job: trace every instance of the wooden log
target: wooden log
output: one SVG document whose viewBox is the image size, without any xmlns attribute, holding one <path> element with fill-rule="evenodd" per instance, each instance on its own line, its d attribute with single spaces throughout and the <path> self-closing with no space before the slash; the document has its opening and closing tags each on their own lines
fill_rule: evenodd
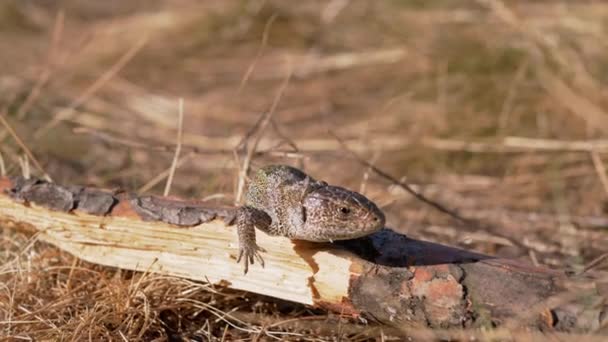
<svg viewBox="0 0 608 342">
<path fill-rule="evenodd" d="M 267 266 L 253 265 L 245 276 L 241 265 L 236 263 L 237 243 L 233 208 L 209 208 L 196 201 L 144 196 L 73 186 L 62 186 L 37 180 L 12 179 L 2 178 L 0 182 L 0 223 L 29 228 L 37 231 L 41 239 L 90 262 L 132 270 L 153 272 L 210 282 L 228 287 L 324 308 L 347 315 L 360 315 L 400 327 L 415 324 L 446 328 L 522 324 L 529 326 L 570 331 L 588 331 L 601 329 L 606 323 L 608 307 L 605 300 L 606 278 L 597 274 L 578 281 L 563 273 L 428 242 L 411 239 L 387 228 L 369 237 L 337 243 L 314 243 L 258 234 L 258 244 L 267 250 L 264 256 Z"/>
</svg>

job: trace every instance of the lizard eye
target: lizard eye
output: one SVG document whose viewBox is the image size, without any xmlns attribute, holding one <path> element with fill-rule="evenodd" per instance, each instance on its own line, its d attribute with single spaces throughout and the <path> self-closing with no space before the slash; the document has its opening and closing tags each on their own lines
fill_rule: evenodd
<svg viewBox="0 0 608 342">
<path fill-rule="evenodd" d="M 350 209 L 346 207 L 342 207 L 339 209 L 342 214 L 348 214 L 350 213 Z"/>
</svg>

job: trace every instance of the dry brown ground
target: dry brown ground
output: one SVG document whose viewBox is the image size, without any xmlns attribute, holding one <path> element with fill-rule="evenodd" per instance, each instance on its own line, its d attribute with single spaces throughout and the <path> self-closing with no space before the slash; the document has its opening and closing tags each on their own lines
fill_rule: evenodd
<svg viewBox="0 0 608 342">
<path fill-rule="evenodd" d="M 389 226 L 412 236 L 561 269 L 580 271 L 608 250 L 608 183 L 603 160 L 608 158 L 608 104 L 608 6 L 600 1 L 521 1 L 507 8 L 499 1 L 469 1 L 198 1 L 190 0 L 118 1 L 10 1 L 0 2 L 0 109 L 7 125 L 0 127 L 2 173 L 50 175 L 54 181 L 162 193 L 176 140 L 179 97 L 184 99 L 184 143 L 171 194 L 187 197 L 208 197 L 211 203 L 234 203 L 239 169 L 232 150 L 265 112 L 273 111 L 271 123 L 257 135 L 263 137 L 252 160 L 252 167 L 276 161 L 303 166 L 315 177 L 363 191 L 386 210 Z M 397 332 L 354 320 L 269 298 L 215 289 L 209 285 L 91 265 L 38 241 L 32 234 L 0 226 L 0 338 L 46 340 L 116 340 L 233 339 L 374 340 L 390 339 Z M 462 214 L 501 228 L 487 231 L 466 229 L 360 165 L 341 149 L 331 132 L 341 137 L 364 158 Z M 476 336 L 482 338 L 533 340 L 539 337 L 523 331 L 473 330 L 464 333 L 423 329 L 402 332 L 416 339 Z M 36 159 L 25 157 L 25 150 L 7 130 L 10 125 Z M 520 242 L 525 248 L 510 246 L 503 236 Z"/>
</svg>

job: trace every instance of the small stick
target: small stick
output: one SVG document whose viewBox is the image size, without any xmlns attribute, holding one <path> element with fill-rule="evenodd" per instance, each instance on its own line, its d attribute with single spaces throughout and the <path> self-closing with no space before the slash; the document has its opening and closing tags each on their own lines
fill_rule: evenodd
<svg viewBox="0 0 608 342">
<path fill-rule="evenodd" d="M 235 204 L 239 204 L 244 190 L 245 180 L 248 171 L 252 156 L 256 151 L 263 134 L 262 134 L 271 120 L 275 112 L 279 102 L 283 95 L 288 85 L 292 75 L 292 69 L 289 65 L 289 70 L 285 79 L 273 101 L 270 110 L 262 115 L 251 130 L 245 135 L 246 138 L 251 137 L 255 132 L 259 132 L 251 148 L 247 149 L 247 154 L 244 160 L 243 165 L 239 173 L 237 192 L 235 199 Z M 237 165 L 239 165 L 238 160 L 238 154 L 237 152 L 240 146 L 246 142 L 245 137 L 234 151 L 235 156 L 237 159 Z"/>
<path fill-rule="evenodd" d="M 360 163 L 364 165 L 377 174 L 386 179 L 399 186 L 419 200 L 450 216 L 455 219 L 464 223 L 470 224 L 474 221 L 464 218 L 453 210 L 447 208 L 441 204 L 427 198 L 407 184 L 399 180 L 378 168 L 371 163 L 365 160 L 353 151 L 349 149 L 342 139 L 330 130 L 329 133 L 331 135 L 338 141 L 342 148 L 358 161 Z"/>
<path fill-rule="evenodd" d="M 482 225 L 479 221 L 463 217 L 456 212 L 435 201 L 429 199 L 405 183 L 388 174 L 362 158 L 357 154 L 348 148 L 344 142 L 334 133 L 330 129 L 329 134 L 335 138 L 345 151 L 346 151 L 360 163 L 366 166 L 380 176 L 399 186 L 406 191 L 422 202 L 427 204 L 439 211 L 446 214 L 460 222 L 471 226 L 475 229 L 483 229 L 487 230 L 493 234 L 509 241 L 513 245 L 525 250 L 527 249 L 525 245 L 502 234 L 492 227 L 486 224 Z"/>
<path fill-rule="evenodd" d="M 604 253 L 587 264 L 584 268 L 578 275 L 583 274 L 594 268 L 595 268 L 603 262 L 607 260 L 608 258 L 608 253 Z"/>
<path fill-rule="evenodd" d="M 171 169 L 167 169 L 138 189 L 137 192 L 139 194 L 147 192 L 149 190 L 155 186 L 169 175 Z M 177 161 L 176 166 L 176 167 L 180 167 L 180 166 L 191 158 L 194 154 L 195 153 L 189 152 L 191 153 L 186 154 Z"/>
</svg>

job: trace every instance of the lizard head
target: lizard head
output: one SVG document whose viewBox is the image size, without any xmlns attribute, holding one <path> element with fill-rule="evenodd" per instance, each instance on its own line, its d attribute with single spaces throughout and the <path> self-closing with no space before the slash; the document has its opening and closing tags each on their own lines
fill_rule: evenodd
<svg viewBox="0 0 608 342">
<path fill-rule="evenodd" d="M 303 201 L 305 226 L 307 231 L 314 231 L 316 241 L 323 241 L 352 239 L 368 235 L 383 228 L 385 223 L 385 217 L 382 211 L 371 201 L 361 194 L 336 186 L 325 185 L 316 189 L 306 195 Z"/>
</svg>

